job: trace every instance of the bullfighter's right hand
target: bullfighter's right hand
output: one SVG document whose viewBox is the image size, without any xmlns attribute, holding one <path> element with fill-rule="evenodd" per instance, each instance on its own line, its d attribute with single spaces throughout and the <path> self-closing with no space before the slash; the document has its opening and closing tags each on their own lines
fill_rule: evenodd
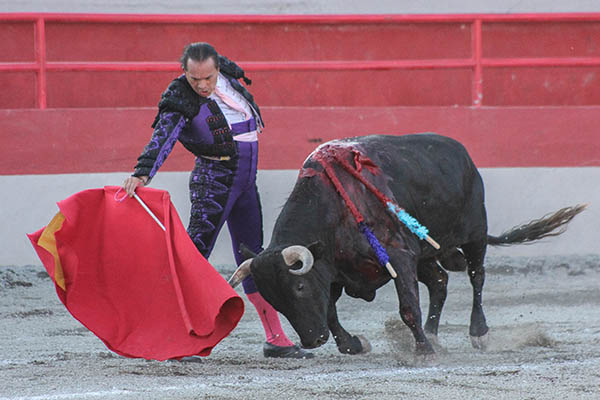
<svg viewBox="0 0 600 400">
<path fill-rule="evenodd" d="M 123 188 L 126 192 L 129 197 L 132 197 L 135 192 L 136 188 L 141 185 L 142 187 L 146 184 L 148 180 L 148 176 L 134 177 L 136 176 L 131 176 L 126 179 L 125 180 L 122 186 Z"/>
</svg>

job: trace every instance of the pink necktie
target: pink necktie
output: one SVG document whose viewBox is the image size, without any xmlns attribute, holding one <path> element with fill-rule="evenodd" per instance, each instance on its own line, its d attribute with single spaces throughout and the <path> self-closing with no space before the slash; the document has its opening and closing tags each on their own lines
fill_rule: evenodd
<svg viewBox="0 0 600 400">
<path fill-rule="evenodd" d="M 248 114 L 244 108 L 240 106 L 237 102 L 217 88 L 215 88 L 214 92 L 223 102 L 231 108 L 242 113 L 245 117 L 247 119 L 248 119 L 252 116 Z"/>
</svg>

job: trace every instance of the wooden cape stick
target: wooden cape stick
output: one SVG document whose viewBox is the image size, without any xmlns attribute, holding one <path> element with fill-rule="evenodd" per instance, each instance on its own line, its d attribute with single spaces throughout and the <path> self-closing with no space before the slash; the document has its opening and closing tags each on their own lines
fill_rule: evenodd
<svg viewBox="0 0 600 400">
<path fill-rule="evenodd" d="M 164 226 L 156 216 L 147 206 L 135 192 L 133 195 L 134 197 L 142 206 L 147 212 L 155 221 L 160 227 L 163 231 L 166 231 L 166 228 Z"/>
</svg>

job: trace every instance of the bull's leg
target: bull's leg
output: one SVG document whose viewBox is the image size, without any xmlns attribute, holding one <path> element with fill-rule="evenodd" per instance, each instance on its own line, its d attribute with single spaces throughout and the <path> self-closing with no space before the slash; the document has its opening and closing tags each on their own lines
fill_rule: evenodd
<svg viewBox="0 0 600 400">
<path fill-rule="evenodd" d="M 341 296 L 343 287 L 337 284 L 332 284 L 330 300 L 328 307 L 328 327 L 334 338 L 339 351 L 344 354 L 356 354 L 370 352 L 371 347 L 368 341 L 364 338 L 360 336 L 353 336 L 346 331 L 340 324 L 338 318 L 336 306 L 337 299 Z"/>
<path fill-rule="evenodd" d="M 485 277 L 485 272 L 483 264 L 486 250 L 486 244 L 484 240 L 477 242 L 472 242 L 461 246 L 468 264 L 468 273 L 471 283 L 473 291 L 473 301 L 470 325 L 469 331 L 474 348 L 485 349 L 487 345 L 487 334 L 489 329 L 487 325 L 482 305 L 482 293 Z"/>
<path fill-rule="evenodd" d="M 416 341 L 416 354 L 420 356 L 426 356 L 433 355 L 434 351 L 432 345 L 426 337 L 422 325 L 422 321 L 419 303 L 418 286 L 416 271 L 411 269 L 415 267 L 404 266 L 401 272 L 397 267 L 398 276 L 394 281 L 399 301 L 400 314 L 401 318 L 411 331 Z"/>
<path fill-rule="evenodd" d="M 447 294 L 448 275 L 437 263 L 435 259 L 427 259 L 419 262 L 417 272 L 419 281 L 427 286 L 429 294 L 429 307 L 428 316 L 424 328 L 425 332 L 437 336 L 440 318 Z"/>
</svg>

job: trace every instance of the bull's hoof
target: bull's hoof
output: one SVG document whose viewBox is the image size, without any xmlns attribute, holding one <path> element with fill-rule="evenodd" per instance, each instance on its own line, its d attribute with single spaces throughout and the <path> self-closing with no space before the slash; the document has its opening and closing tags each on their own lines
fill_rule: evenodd
<svg viewBox="0 0 600 400">
<path fill-rule="evenodd" d="M 439 361 L 438 357 L 436 353 L 429 353 L 425 354 L 421 353 L 416 353 L 414 357 L 414 360 L 413 365 L 416 367 L 431 367 L 439 365 Z"/>
<path fill-rule="evenodd" d="M 476 349 L 484 351 L 487 350 L 489 342 L 489 338 L 488 333 L 487 333 L 482 336 L 470 336 L 471 342 L 473 347 Z"/>
<path fill-rule="evenodd" d="M 361 335 L 357 335 L 356 337 L 358 338 L 362 347 L 362 351 L 359 353 L 364 354 L 369 353 L 372 349 L 372 347 L 369 341 L 365 337 Z"/>
<path fill-rule="evenodd" d="M 368 340 L 364 336 L 360 335 L 351 336 L 349 342 L 344 345 L 338 344 L 338 349 L 340 353 L 354 355 L 358 354 L 362 354 L 370 352 L 372 348 Z"/>
<path fill-rule="evenodd" d="M 420 356 L 422 355 L 425 356 L 432 354 L 436 354 L 431 344 L 427 341 L 423 342 L 416 342 L 416 344 L 415 353 Z"/>
<path fill-rule="evenodd" d="M 437 364 L 438 359 L 436 354 L 430 342 L 416 342 L 416 347 L 415 351 L 414 364 L 415 366 L 422 367 L 433 366 Z"/>
<path fill-rule="evenodd" d="M 440 346 L 439 341 L 437 334 L 434 334 L 426 332 L 426 336 L 434 348 Z"/>
<path fill-rule="evenodd" d="M 448 354 L 448 352 L 446 348 L 442 346 L 437 335 L 430 334 L 426 334 L 427 339 L 428 339 L 431 344 L 433 349 L 434 349 L 435 353 L 442 354 Z"/>
</svg>

